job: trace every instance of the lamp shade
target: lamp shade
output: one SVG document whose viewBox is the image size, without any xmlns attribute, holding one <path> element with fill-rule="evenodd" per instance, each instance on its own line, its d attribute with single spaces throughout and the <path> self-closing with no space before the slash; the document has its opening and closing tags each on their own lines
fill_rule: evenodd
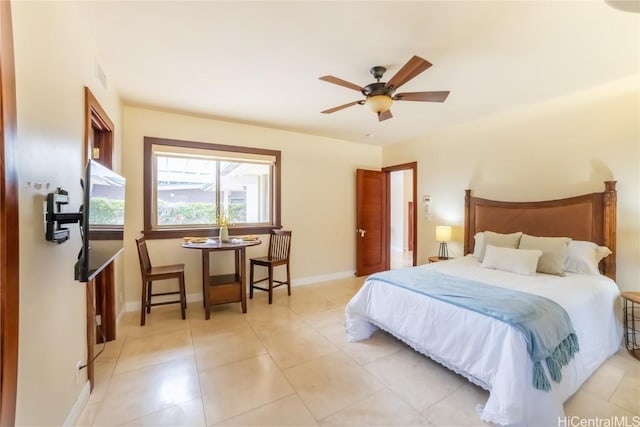
<svg viewBox="0 0 640 427">
<path fill-rule="evenodd" d="M 436 240 L 442 242 L 446 242 L 451 240 L 452 230 L 453 229 L 449 226 L 436 226 Z"/>
<path fill-rule="evenodd" d="M 393 102 L 393 100 L 390 96 L 386 95 L 373 95 L 375 96 L 370 96 L 366 98 L 365 104 L 372 112 L 377 113 L 381 113 L 389 110 Z"/>
</svg>

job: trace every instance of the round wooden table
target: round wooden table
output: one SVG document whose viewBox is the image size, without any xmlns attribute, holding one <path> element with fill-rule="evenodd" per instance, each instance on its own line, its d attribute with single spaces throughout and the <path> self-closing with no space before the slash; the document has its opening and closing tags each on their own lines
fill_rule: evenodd
<svg viewBox="0 0 640 427">
<path fill-rule="evenodd" d="M 232 239 L 228 242 L 221 242 L 217 239 L 208 239 L 205 243 L 199 243 L 185 242 L 180 245 L 184 248 L 201 250 L 202 256 L 202 277 L 203 303 L 205 310 L 205 317 L 208 321 L 210 317 L 210 309 L 212 305 L 222 304 L 234 302 L 241 302 L 242 312 L 246 314 L 246 274 L 245 270 L 246 258 L 245 251 L 246 247 L 259 245 L 262 243 L 259 239 L 253 240 Z M 212 275 L 210 271 L 210 253 L 221 251 L 234 251 L 235 263 L 235 273 L 231 274 L 226 274 Z"/>
</svg>

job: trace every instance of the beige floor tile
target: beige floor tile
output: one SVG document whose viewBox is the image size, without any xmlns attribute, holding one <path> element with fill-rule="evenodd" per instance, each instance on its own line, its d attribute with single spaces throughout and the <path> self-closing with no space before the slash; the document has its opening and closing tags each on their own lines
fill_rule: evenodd
<svg viewBox="0 0 640 427">
<path fill-rule="evenodd" d="M 341 301 L 345 299 L 349 299 L 355 295 L 357 289 L 360 287 L 361 281 L 360 279 L 344 279 L 340 280 L 308 285 L 305 287 L 312 291 L 313 291 L 320 295 L 327 300 L 332 300 Z"/>
<path fill-rule="evenodd" d="M 151 312 L 146 315 L 146 319 L 145 326 L 140 326 L 140 311 L 126 313 L 121 320 L 118 330 L 118 336 L 123 338 L 148 336 L 160 333 L 166 333 L 172 331 L 189 329 L 189 319 L 197 314 L 203 313 L 197 304 L 189 304 L 186 312 L 187 320 L 182 320 L 179 304 L 173 304 L 165 306 L 152 307 Z"/>
<path fill-rule="evenodd" d="M 345 336 L 345 342 L 339 346 L 343 351 L 361 365 L 365 365 L 383 357 L 390 355 L 403 349 L 407 349 L 407 345 L 402 342 L 391 335 L 381 330 L 376 330 L 369 339 L 356 342 L 346 342 L 346 333 Z"/>
<path fill-rule="evenodd" d="M 483 422 L 480 418 L 475 409 L 477 404 L 484 404 L 490 396 L 488 392 L 472 384 L 468 383 L 432 406 L 422 413 L 431 423 L 437 426 L 447 427 L 476 426 L 490 426 L 491 424 Z"/>
<path fill-rule="evenodd" d="M 603 365 L 592 374 L 582 386 L 580 390 L 587 391 L 604 400 L 609 400 L 615 391 L 625 375 L 624 369 L 611 365 Z"/>
<path fill-rule="evenodd" d="M 201 336 L 207 336 L 222 332 L 226 332 L 233 329 L 249 328 L 249 324 L 241 310 L 240 306 L 236 304 L 223 304 L 225 305 L 214 306 L 211 311 L 210 319 L 206 321 L 204 316 L 190 319 L 190 323 L 191 331 L 195 341 L 196 337 Z"/>
<path fill-rule="evenodd" d="M 565 416 L 570 417 L 574 416 L 582 419 L 605 418 L 610 419 L 614 417 L 626 417 L 630 420 L 633 415 L 637 415 L 622 408 L 614 404 L 608 402 L 588 392 L 579 390 L 575 395 L 565 402 L 564 406 Z"/>
<path fill-rule="evenodd" d="M 106 426 L 117 425 L 134 420 L 160 410 L 198 398 L 200 394 L 200 389 L 195 361 L 193 358 L 161 364 L 113 376 L 101 404 L 95 420 L 95 425 Z"/>
<path fill-rule="evenodd" d="M 302 318 L 305 319 L 316 315 L 339 307 L 340 306 L 326 299 L 321 299 L 313 301 L 309 301 L 299 302 L 294 299 L 288 306 L 290 310 Z"/>
<path fill-rule="evenodd" d="M 374 377 L 341 352 L 335 352 L 306 363 L 284 370 L 285 374 L 304 402 L 316 419 L 323 418 L 346 407 L 366 397 L 383 388 L 382 384 Z"/>
<path fill-rule="evenodd" d="M 253 300 L 248 300 L 248 313 L 243 315 L 238 303 L 214 306 L 210 320 L 205 321 L 202 302 L 189 303 L 186 321 L 181 320 L 178 305 L 154 307 L 145 327 L 139 327 L 139 311 L 123 314 L 118 325 L 118 340 L 108 343 L 105 351 L 96 362 L 96 384 L 77 426 L 140 425 L 212 425 L 217 422 L 226 425 L 314 425 L 320 419 L 324 425 L 419 425 L 425 422 L 440 426 L 482 425 L 474 406 L 487 400 L 488 394 L 382 332 L 377 332 L 370 340 L 347 344 L 344 329 L 344 305 L 360 288 L 364 279 L 354 277 L 292 288 L 292 297 L 286 296 L 286 288 L 276 289 L 273 304 L 268 305 L 266 293 L 257 290 Z M 626 417 L 640 414 L 636 399 L 640 393 L 640 363 L 622 349 L 605 363 L 565 405 L 565 412 L 580 419 Z M 282 371 L 273 358 L 284 366 L 295 365 Z M 336 351 L 318 357 L 328 348 Z M 264 343 L 270 345 L 271 357 Z"/>
<path fill-rule="evenodd" d="M 342 346 L 348 343 L 344 322 L 345 322 L 344 315 L 344 311 L 342 310 L 341 316 L 331 315 L 327 315 L 323 321 L 316 320 L 311 323 L 312 327 L 335 345 Z M 335 310 L 331 310 L 331 312 L 335 312 Z"/>
<path fill-rule="evenodd" d="M 94 387 L 89 398 L 90 401 L 101 401 L 104 397 L 106 391 L 116 367 L 117 359 L 112 359 L 102 360 L 99 358 L 95 360 L 94 369 Z"/>
<path fill-rule="evenodd" d="M 200 372 L 222 365 L 248 359 L 254 358 L 263 354 L 267 354 L 267 350 L 263 344 L 258 338 L 254 331 L 248 325 L 242 328 L 232 329 L 226 332 L 219 332 L 211 336 L 201 335 L 194 339 L 194 344 L 197 363 Z"/>
<path fill-rule="evenodd" d="M 273 359 L 281 369 L 288 368 L 327 354 L 338 351 L 337 347 L 319 333 L 310 328 L 306 327 L 296 329 L 278 334 L 268 334 L 263 337 L 264 344 Z"/>
<path fill-rule="evenodd" d="M 295 394 L 246 413 L 222 422 L 215 426 L 244 426 L 248 427 L 257 426 L 265 426 L 282 427 L 286 426 L 297 427 L 317 426 L 317 423 L 298 395 Z"/>
<path fill-rule="evenodd" d="M 345 316 L 345 311 L 344 306 L 338 306 L 332 308 L 328 310 L 318 312 L 305 316 L 304 320 L 312 327 L 318 330 L 322 329 L 326 324 L 331 323 L 338 322 L 344 326 Z"/>
<path fill-rule="evenodd" d="M 423 355 L 407 348 L 394 353 L 388 356 L 380 358 L 369 364 L 365 365 L 366 369 L 377 377 L 420 413 L 461 387 L 468 382 L 464 378 L 439 365 Z"/>
<path fill-rule="evenodd" d="M 246 316 L 247 320 L 258 336 L 262 338 L 267 335 L 272 334 L 278 334 L 309 326 L 300 316 L 283 306 L 267 305 L 259 309 L 248 312 Z"/>
<path fill-rule="evenodd" d="M 606 360 L 602 366 L 612 366 L 624 370 L 626 376 L 628 376 L 640 379 L 640 361 L 632 357 L 625 351 L 623 352 L 619 352 Z"/>
<path fill-rule="evenodd" d="M 260 407 L 294 393 L 293 389 L 273 360 L 267 354 L 255 358 L 218 367 L 201 373 L 200 379 L 207 423 L 210 425 Z"/>
<path fill-rule="evenodd" d="M 427 420 L 391 391 L 387 387 L 369 397 L 321 420 L 320 425 L 325 426 L 402 426 L 402 427 L 431 425 Z"/>
<path fill-rule="evenodd" d="M 96 344 L 94 347 L 94 354 L 96 355 L 100 353 L 99 359 L 102 361 L 111 360 L 117 360 L 121 353 L 123 347 L 126 341 L 126 337 L 122 337 L 118 336 L 116 340 L 110 341 L 109 342 Z M 118 333 L 119 336 L 119 330 Z"/>
<path fill-rule="evenodd" d="M 119 374 L 155 364 L 165 363 L 170 361 L 193 356 L 194 351 L 192 341 L 190 329 L 182 330 L 183 329 L 161 334 L 154 334 L 149 336 L 134 338 L 128 338 L 124 346 L 116 368 L 114 374 Z"/>
<path fill-rule="evenodd" d="M 172 427 L 205 427 L 206 425 L 202 403 L 202 399 L 198 398 L 190 401 L 168 407 L 168 408 L 158 411 L 124 424 L 122 426 L 130 427 L 134 426 L 145 427 L 165 426 Z"/>
<path fill-rule="evenodd" d="M 77 427 L 90 427 L 94 425 L 94 421 L 101 406 L 101 402 L 95 401 L 90 400 L 85 407 L 82 412 L 78 420 L 75 425 Z"/>
<path fill-rule="evenodd" d="M 623 408 L 635 414 L 640 415 L 640 379 L 631 377 L 624 377 L 609 400 L 610 402 Z"/>
</svg>

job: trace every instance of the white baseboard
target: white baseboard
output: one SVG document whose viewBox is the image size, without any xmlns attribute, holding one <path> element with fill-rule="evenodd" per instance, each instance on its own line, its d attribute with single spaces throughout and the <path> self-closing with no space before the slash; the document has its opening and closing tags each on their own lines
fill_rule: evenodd
<svg viewBox="0 0 640 427">
<path fill-rule="evenodd" d="M 326 275 L 313 276 L 305 278 L 296 279 L 292 280 L 292 286 L 301 286 L 310 284 L 323 282 L 327 281 L 353 277 L 355 276 L 355 271 L 351 270 L 350 271 L 346 271 L 328 274 Z"/>
<path fill-rule="evenodd" d="M 324 275 L 314 276 L 292 280 L 292 286 L 301 286 L 333 280 L 354 277 L 355 272 L 354 270 L 340 272 Z M 124 306 L 124 310 L 120 311 L 122 316 L 126 312 L 130 312 L 139 311 L 141 306 L 140 301 L 135 301 L 133 302 L 127 302 Z M 202 293 L 192 293 L 186 295 L 187 299 L 187 302 L 193 302 L 202 301 Z M 162 302 L 162 298 L 158 297 L 154 301 Z M 166 296 L 167 300 L 172 296 Z"/>
<path fill-rule="evenodd" d="M 71 427 L 76 425 L 79 420 L 81 415 L 83 411 L 86 406 L 90 396 L 90 382 L 86 380 L 86 382 L 74 404 L 66 418 L 63 424 L 64 427 Z"/>
</svg>

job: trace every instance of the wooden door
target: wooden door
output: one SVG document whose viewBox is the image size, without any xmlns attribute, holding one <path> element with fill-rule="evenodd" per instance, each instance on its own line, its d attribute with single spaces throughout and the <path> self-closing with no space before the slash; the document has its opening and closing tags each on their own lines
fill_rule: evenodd
<svg viewBox="0 0 640 427">
<path fill-rule="evenodd" d="M 0 426 L 14 426 L 16 405 L 18 360 L 19 310 L 19 248 L 18 183 L 15 158 L 16 142 L 16 103 L 14 59 L 11 14 L 11 5 L 9 1 L 0 1 Z"/>
<path fill-rule="evenodd" d="M 388 211 L 388 176 L 386 172 L 357 169 L 356 196 L 357 201 L 356 214 L 356 276 L 362 276 L 389 269 L 389 231 L 388 222 L 389 218 Z"/>
</svg>

